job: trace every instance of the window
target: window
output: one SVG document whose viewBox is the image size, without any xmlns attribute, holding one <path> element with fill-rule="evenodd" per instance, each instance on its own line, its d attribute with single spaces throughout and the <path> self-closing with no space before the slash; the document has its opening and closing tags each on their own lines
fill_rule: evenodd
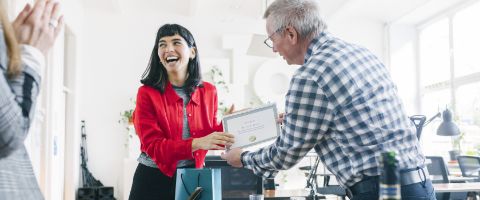
<svg viewBox="0 0 480 200">
<path fill-rule="evenodd" d="M 461 145 L 462 154 L 473 154 L 478 155 L 480 146 L 480 61 L 478 58 L 478 46 L 480 46 L 480 26 L 477 26 L 480 15 L 480 3 L 476 3 L 463 9 L 457 11 L 448 16 L 443 17 L 420 30 L 418 40 L 419 47 L 420 91 L 421 112 L 431 116 L 447 107 L 453 111 L 455 121 L 464 135 Z M 441 120 L 438 119 L 423 130 L 422 139 L 427 138 L 429 140 L 422 140 L 423 147 L 443 145 L 448 143 L 451 138 L 447 138 L 440 136 L 436 136 L 435 132 Z M 425 149 L 426 155 L 433 155 L 438 154 L 434 149 Z M 450 146 L 448 150 L 453 149 Z M 432 143 L 427 145 L 424 143 Z"/>
<path fill-rule="evenodd" d="M 422 75 L 420 81 L 421 85 L 424 86 L 449 79 L 450 70 L 449 45 L 449 28 L 448 19 L 444 19 L 440 21 L 435 23 L 421 31 L 419 39 L 420 53 L 420 72 Z"/>
<path fill-rule="evenodd" d="M 458 87 L 456 97 L 457 95 L 457 104 L 456 108 L 458 115 L 457 123 L 461 129 L 461 131 L 465 133 L 462 145 L 462 151 L 467 154 L 477 154 L 480 148 L 480 81 L 472 84 L 463 85 Z"/>
<path fill-rule="evenodd" d="M 477 25 L 480 18 L 480 4 L 479 3 L 467 8 L 456 15 L 453 19 L 453 38 L 454 46 L 455 76 L 460 77 L 476 72 L 480 72 L 480 59 L 478 59 L 480 40 L 478 37 L 480 37 L 480 26 Z"/>
</svg>

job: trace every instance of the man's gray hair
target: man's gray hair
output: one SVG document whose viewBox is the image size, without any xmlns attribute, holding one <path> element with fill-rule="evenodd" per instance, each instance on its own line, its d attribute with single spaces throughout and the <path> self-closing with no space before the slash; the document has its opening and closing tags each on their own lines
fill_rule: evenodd
<svg viewBox="0 0 480 200">
<path fill-rule="evenodd" d="M 318 35 L 326 29 L 327 25 L 323 20 L 320 15 L 320 11 L 317 2 L 315 2 L 319 0 L 275 0 L 267 9 L 264 14 L 264 19 L 270 18 L 274 30 L 277 30 L 281 28 L 289 25 L 294 27 L 299 33 L 299 37 L 302 39 L 308 39 L 314 37 Z"/>
</svg>

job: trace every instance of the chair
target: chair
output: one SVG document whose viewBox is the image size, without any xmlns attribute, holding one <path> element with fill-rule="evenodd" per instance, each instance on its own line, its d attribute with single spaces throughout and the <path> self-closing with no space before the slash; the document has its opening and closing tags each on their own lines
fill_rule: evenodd
<svg viewBox="0 0 480 200">
<path fill-rule="evenodd" d="M 448 170 L 444 161 L 442 157 L 440 156 L 426 156 L 426 161 L 425 163 L 429 172 L 432 183 L 449 183 L 448 174 Z"/>
<path fill-rule="evenodd" d="M 479 177 L 480 175 L 480 157 L 474 156 L 458 156 L 457 158 L 460 169 L 462 173 L 462 176 L 467 177 Z"/>
<path fill-rule="evenodd" d="M 444 161 L 442 157 L 440 156 L 426 156 L 426 160 L 425 162 L 428 172 L 429 172 L 432 183 L 449 183 L 448 174 L 448 170 Z M 436 196 L 437 200 L 449 200 L 450 198 L 450 193 L 436 193 Z"/>
<path fill-rule="evenodd" d="M 426 156 L 426 162 L 425 162 L 428 172 L 429 172 L 432 183 L 449 183 L 449 176 L 448 178 L 449 173 L 445 163 L 442 156 Z M 437 200 L 455 200 L 459 199 L 462 200 L 467 198 L 467 193 L 461 192 L 458 192 L 454 193 L 436 193 L 436 196 Z"/>
<path fill-rule="evenodd" d="M 330 176 L 326 175 L 325 177 L 324 175 L 324 180 L 323 187 L 318 187 L 317 190 L 318 193 L 326 195 L 335 195 L 339 197 L 343 200 L 347 199 L 346 198 L 346 190 L 339 185 L 329 185 Z"/>
</svg>

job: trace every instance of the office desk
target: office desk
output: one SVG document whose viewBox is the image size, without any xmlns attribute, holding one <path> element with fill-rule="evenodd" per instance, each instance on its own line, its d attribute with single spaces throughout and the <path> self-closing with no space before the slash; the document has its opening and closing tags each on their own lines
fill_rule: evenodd
<svg viewBox="0 0 480 200">
<path fill-rule="evenodd" d="M 295 189 L 291 190 L 283 190 L 265 191 L 264 194 L 264 199 L 267 200 L 293 200 L 291 199 L 298 200 L 308 200 L 309 190 L 303 189 Z M 326 196 L 320 195 L 320 199 L 326 199 Z"/>
<path fill-rule="evenodd" d="M 472 182 L 478 179 L 478 177 L 470 177 L 454 176 L 448 176 L 450 182 L 453 183 L 459 183 Z"/>
<path fill-rule="evenodd" d="M 309 194 L 309 191 L 305 189 L 292 189 L 290 190 L 267 190 L 263 192 L 264 198 L 266 200 L 306 200 Z M 243 200 L 248 199 L 248 195 L 243 194 L 241 195 L 237 194 L 233 196 L 232 195 L 231 193 L 226 195 L 224 194 L 222 198 L 222 199 L 227 200 Z M 247 197 L 237 197 L 239 196 L 247 196 Z"/>
<path fill-rule="evenodd" d="M 265 199 L 283 199 L 283 198 L 287 199 L 290 197 L 306 197 L 309 195 L 309 191 L 305 189 L 295 189 L 293 190 L 270 190 L 264 191 L 264 195 Z"/>
<path fill-rule="evenodd" d="M 439 183 L 433 184 L 433 186 L 436 192 L 480 192 L 480 182 L 473 182 L 471 183 Z"/>
</svg>

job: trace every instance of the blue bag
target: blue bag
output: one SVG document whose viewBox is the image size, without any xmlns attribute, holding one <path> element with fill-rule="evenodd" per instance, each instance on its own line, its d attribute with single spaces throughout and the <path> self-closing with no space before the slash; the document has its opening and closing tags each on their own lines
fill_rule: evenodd
<svg viewBox="0 0 480 200">
<path fill-rule="evenodd" d="M 187 200 L 191 199 L 202 200 L 222 200 L 221 177 L 221 169 L 214 169 L 206 168 L 202 169 L 186 168 L 177 169 L 176 182 L 175 196 L 175 200 Z M 193 197 L 196 196 L 196 198 Z"/>
</svg>

